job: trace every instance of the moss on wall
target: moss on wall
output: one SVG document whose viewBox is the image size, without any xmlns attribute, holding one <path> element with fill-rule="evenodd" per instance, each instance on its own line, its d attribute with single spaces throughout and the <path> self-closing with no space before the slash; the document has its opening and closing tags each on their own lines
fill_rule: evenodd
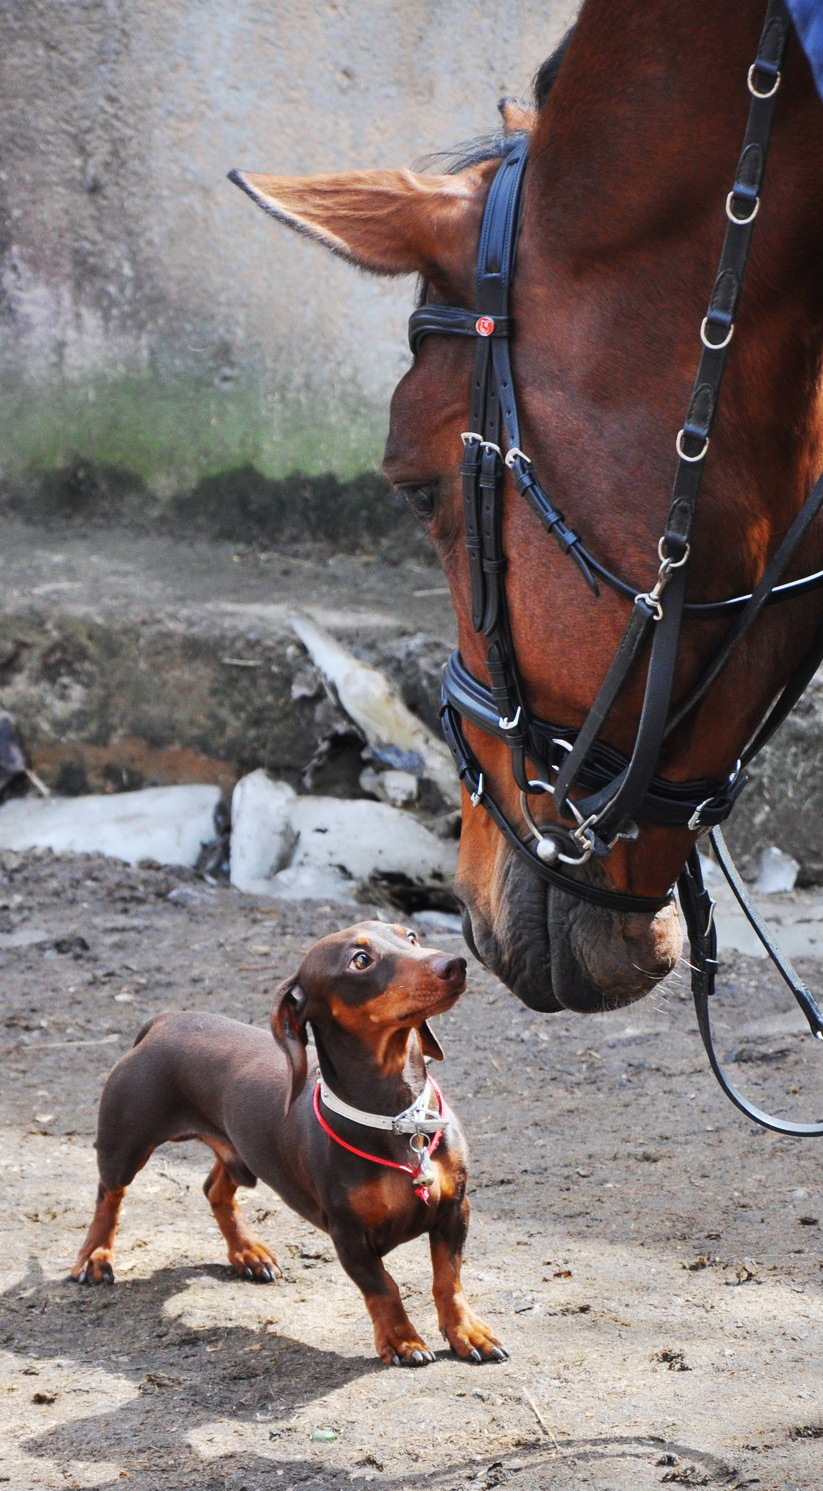
<svg viewBox="0 0 823 1491">
<path fill-rule="evenodd" d="M 263 387 L 248 377 L 206 381 L 196 370 L 67 378 L 37 384 L 6 379 L 0 385 L 0 476 L 8 486 L 79 463 L 131 471 L 159 503 L 230 467 L 253 466 L 265 477 L 281 479 L 296 471 L 312 476 L 331 471 L 342 481 L 378 467 L 385 433 L 386 412 L 350 397 L 348 391 L 301 392 Z"/>
</svg>

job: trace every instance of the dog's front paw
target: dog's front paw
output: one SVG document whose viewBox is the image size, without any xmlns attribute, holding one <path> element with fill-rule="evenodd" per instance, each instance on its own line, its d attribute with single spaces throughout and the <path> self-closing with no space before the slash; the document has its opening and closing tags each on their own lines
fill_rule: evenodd
<svg viewBox="0 0 823 1491">
<path fill-rule="evenodd" d="M 507 1360 L 510 1354 L 508 1350 L 498 1339 L 484 1320 L 469 1309 L 442 1325 L 442 1332 L 454 1353 L 462 1359 L 478 1364 L 486 1362 Z"/>
<path fill-rule="evenodd" d="M 243 1246 L 229 1253 L 229 1260 L 236 1273 L 242 1278 L 258 1283 L 270 1283 L 282 1277 L 282 1272 L 274 1254 L 263 1243 L 255 1242 Z"/>
<path fill-rule="evenodd" d="M 114 1284 L 113 1257 L 112 1249 L 104 1248 L 98 1248 L 86 1257 L 81 1254 L 70 1274 L 70 1278 L 74 1281 L 84 1285 L 101 1284 Z"/>
<path fill-rule="evenodd" d="M 423 1340 L 415 1335 L 412 1327 L 412 1333 L 392 1332 L 390 1336 L 378 1342 L 378 1354 L 385 1364 L 400 1367 L 421 1367 L 434 1362 L 435 1357 Z"/>
</svg>

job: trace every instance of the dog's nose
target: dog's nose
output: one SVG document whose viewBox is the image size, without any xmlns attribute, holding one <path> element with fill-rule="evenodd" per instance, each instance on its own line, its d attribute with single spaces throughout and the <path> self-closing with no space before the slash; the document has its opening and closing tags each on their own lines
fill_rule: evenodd
<svg viewBox="0 0 823 1491">
<path fill-rule="evenodd" d="M 432 966 L 432 970 L 438 978 L 447 983 L 454 984 L 462 983 L 465 979 L 467 966 L 466 960 L 461 957 L 443 957 L 435 961 Z"/>
</svg>

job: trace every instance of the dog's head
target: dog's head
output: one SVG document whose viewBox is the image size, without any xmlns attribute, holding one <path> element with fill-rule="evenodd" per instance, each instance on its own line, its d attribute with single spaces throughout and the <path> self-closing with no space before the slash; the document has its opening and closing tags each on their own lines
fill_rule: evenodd
<svg viewBox="0 0 823 1491">
<path fill-rule="evenodd" d="M 421 946 L 416 933 L 400 925 L 372 921 L 360 923 L 320 939 L 309 950 L 296 973 L 282 983 L 275 994 L 271 1023 L 275 1039 L 288 1058 L 291 1078 L 286 1100 L 286 1112 L 305 1082 L 307 1073 L 307 1025 L 311 1023 L 320 1038 L 333 1042 L 335 1028 L 373 1049 L 387 1033 L 418 1030 L 424 1053 L 440 1061 L 444 1054 L 427 1021 L 450 1008 L 466 987 L 466 959 Z"/>
</svg>

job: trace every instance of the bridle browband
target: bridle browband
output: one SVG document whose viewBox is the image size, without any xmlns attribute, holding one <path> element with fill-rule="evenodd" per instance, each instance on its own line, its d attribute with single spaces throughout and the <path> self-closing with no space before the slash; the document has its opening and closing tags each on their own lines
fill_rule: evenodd
<svg viewBox="0 0 823 1491">
<path fill-rule="evenodd" d="M 726 200 L 726 233 L 701 335 L 701 353 L 686 416 L 675 441 L 676 465 L 670 505 L 658 547 L 656 583 L 646 590 L 615 575 L 591 554 L 542 486 L 522 445 L 510 351 L 513 328 L 509 307 L 528 155 L 528 137 L 515 138 L 491 182 L 479 235 L 475 310 L 424 302 L 410 316 L 408 340 L 415 355 L 427 335 L 461 335 L 475 340 L 469 419 L 460 466 L 473 628 L 486 637 L 489 685 L 474 677 L 456 651 L 444 670 L 441 706 L 442 729 L 473 807 L 482 804 L 517 855 L 542 879 L 572 896 L 616 912 L 653 914 L 669 902 L 674 889 L 659 897 L 635 895 L 581 879 L 575 871 L 592 860 L 605 859 L 619 841 L 638 837 L 640 823 L 684 828 L 698 835 L 710 830 L 721 865 L 768 952 L 772 946 L 732 869 L 719 831 L 744 784 L 743 769 L 782 723 L 823 659 L 823 627 L 739 760 L 723 779 L 677 782 L 656 773 L 665 741 L 704 696 L 764 607 L 805 594 L 823 584 L 823 571 L 784 584 L 779 582 L 823 503 L 823 476 L 818 480 L 751 594 L 708 603 L 685 602 L 690 546 L 702 477 L 759 200 L 790 22 L 782 0 L 769 0 L 756 58 L 748 72 L 749 116 L 734 182 Z M 601 582 L 632 602 L 629 621 L 585 721 L 575 730 L 543 720 L 530 711 L 513 646 L 506 596 L 502 524 L 505 473 L 596 597 Z M 717 963 L 712 902 L 704 890 L 696 845 L 677 881 L 689 932 L 698 1020 L 714 1071 L 730 1099 L 758 1122 L 786 1133 L 823 1135 L 823 1123 L 806 1125 L 771 1118 L 742 1098 L 720 1068 L 712 1045 L 708 1009 Z M 682 619 L 726 617 L 733 621 L 717 653 L 683 700 L 671 707 Z M 528 837 L 522 836 L 487 788 L 483 767 L 465 738 L 464 719 L 507 745 Z M 600 739 L 604 724 L 634 665 L 648 656 L 646 679 L 634 746 L 628 757 Z M 814 1034 L 823 1039 L 823 1012 L 784 958 L 777 964 L 802 1007 Z M 538 826 L 529 806 L 530 796 L 551 794 L 559 821 Z"/>
</svg>

